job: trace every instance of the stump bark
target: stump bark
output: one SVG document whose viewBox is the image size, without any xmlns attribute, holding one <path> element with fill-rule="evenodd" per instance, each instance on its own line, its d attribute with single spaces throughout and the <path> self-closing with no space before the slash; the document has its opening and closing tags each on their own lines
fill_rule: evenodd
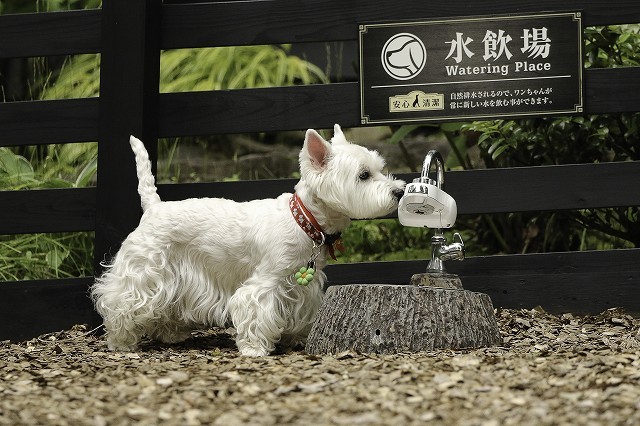
<svg viewBox="0 0 640 426">
<path fill-rule="evenodd" d="M 392 354 L 403 352 L 417 352 L 445 348 L 457 349 L 490 346 L 502 343 L 489 295 L 469 291 L 459 288 L 443 288 L 432 285 L 408 285 L 356 284 L 329 287 L 307 340 L 306 351 L 312 354 L 333 354 L 348 350 L 364 353 Z"/>
</svg>

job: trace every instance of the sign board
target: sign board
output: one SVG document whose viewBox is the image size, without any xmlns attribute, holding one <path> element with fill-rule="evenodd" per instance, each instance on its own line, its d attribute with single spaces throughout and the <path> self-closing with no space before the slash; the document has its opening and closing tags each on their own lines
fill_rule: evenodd
<svg viewBox="0 0 640 426">
<path fill-rule="evenodd" d="M 418 22 L 368 24 L 359 26 L 361 117 L 362 124 L 459 120 L 571 113 L 581 113 L 583 109 L 582 78 L 582 29 L 581 12 L 457 18 Z"/>
</svg>

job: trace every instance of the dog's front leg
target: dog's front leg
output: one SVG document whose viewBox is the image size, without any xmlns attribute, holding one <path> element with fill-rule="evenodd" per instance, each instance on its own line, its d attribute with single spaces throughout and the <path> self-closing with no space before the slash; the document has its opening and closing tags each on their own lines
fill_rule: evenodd
<svg viewBox="0 0 640 426">
<path fill-rule="evenodd" d="M 287 323 L 286 314 L 283 310 L 286 303 L 278 298 L 277 283 L 257 277 L 252 277 L 239 288 L 230 299 L 228 306 L 230 316 L 237 333 L 236 343 L 241 354 L 245 356 L 265 356 L 274 351 L 276 343 L 280 341 L 282 334 Z"/>
</svg>

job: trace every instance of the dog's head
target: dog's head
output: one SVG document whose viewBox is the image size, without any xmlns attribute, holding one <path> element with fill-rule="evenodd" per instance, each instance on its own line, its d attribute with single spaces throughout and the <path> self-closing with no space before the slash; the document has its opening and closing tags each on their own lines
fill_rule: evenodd
<svg viewBox="0 0 640 426">
<path fill-rule="evenodd" d="M 384 172 L 385 161 L 378 153 L 347 141 L 339 125 L 335 124 L 334 135 L 330 142 L 326 141 L 313 129 L 307 130 L 303 148 L 299 154 L 301 178 L 310 192 L 333 210 L 353 219 L 373 218 L 385 215 L 397 208 L 399 200 L 402 196 L 405 183 Z"/>
</svg>

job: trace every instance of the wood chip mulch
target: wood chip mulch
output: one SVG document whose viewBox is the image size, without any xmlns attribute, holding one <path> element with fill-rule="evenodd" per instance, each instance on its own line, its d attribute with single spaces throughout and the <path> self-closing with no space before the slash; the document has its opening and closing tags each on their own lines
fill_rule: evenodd
<svg viewBox="0 0 640 426">
<path fill-rule="evenodd" d="M 0 425 L 242 425 L 419 425 L 428 424 L 467 425 L 640 425 L 640 320 L 614 308 L 595 316 L 554 315 L 538 310 L 498 310 L 496 314 L 504 340 L 503 346 L 460 351 L 442 350 L 424 353 L 383 356 L 347 352 L 332 356 L 313 356 L 297 350 L 257 359 L 240 357 L 234 345 L 231 330 L 218 329 L 195 333 L 190 341 L 172 347 L 146 343 L 137 353 L 109 353 L 103 339 L 82 326 L 22 343 L 0 342 Z"/>
</svg>

